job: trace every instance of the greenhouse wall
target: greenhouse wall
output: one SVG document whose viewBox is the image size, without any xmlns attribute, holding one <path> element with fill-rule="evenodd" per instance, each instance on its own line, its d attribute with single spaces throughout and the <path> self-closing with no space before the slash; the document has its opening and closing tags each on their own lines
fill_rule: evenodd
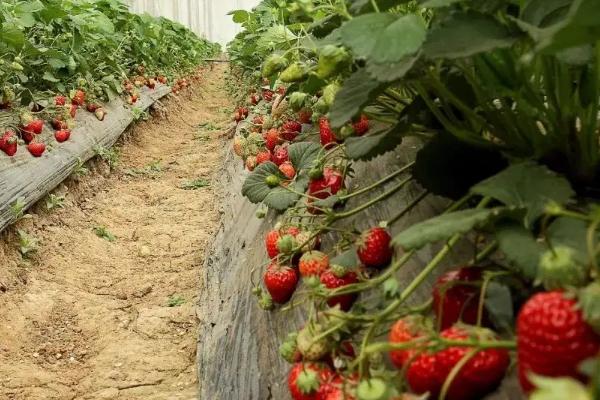
<svg viewBox="0 0 600 400">
<path fill-rule="evenodd" d="M 142 13 L 146 12 L 155 16 L 162 16 L 179 22 L 188 27 L 201 36 L 224 45 L 232 39 L 239 31 L 241 28 L 232 22 L 231 16 L 227 15 L 230 11 L 238 9 L 250 9 L 258 4 L 260 0 L 143 0 L 130 0 L 132 10 L 137 13 Z"/>
</svg>

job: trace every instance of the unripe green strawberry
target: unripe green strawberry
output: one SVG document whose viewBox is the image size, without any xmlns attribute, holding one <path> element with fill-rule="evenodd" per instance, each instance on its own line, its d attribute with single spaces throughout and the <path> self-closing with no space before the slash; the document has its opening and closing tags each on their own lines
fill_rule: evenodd
<svg viewBox="0 0 600 400">
<path fill-rule="evenodd" d="M 20 64 L 18 62 L 14 62 L 12 63 L 11 64 L 11 68 L 16 71 L 23 71 L 24 69 L 24 67 Z"/>
<path fill-rule="evenodd" d="M 298 332 L 293 332 L 289 333 L 285 341 L 281 344 L 279 348 L 279 352 L 283 359 L 290 363 L 294 363 L 300 361 L 302 357 L 297 348 L 297 340 Z"/>
<path fill-rule="evenodd" d="M 326 102 L 323 96 L 317 100 L 317 101 L 313 106 L 315 110 L 316 111 L 320 114 L 326 114 L 329 110 L 329 106 Z"/>
<path fill-rule="evenodd" d="M 572 248 L 565 246 L 558 246 L 551 250 L 547 250 L 541 257 L 537 275 L 537 279 L 548 290 L 560 289 L 570 287 L 579 287 L 585 284 L 589 276 L 589 272 L 587 267 L 577 262 L 575 252 Z"/>
<path fill-rule="evenodd" d="M 280 55 L 274 54 L 267 58 L 263 65 L 262 73 L 264 77 L 269 77 L 282 70 L 288 66 L 288 60 Z"/>
<path fill-rule="evenodd" d="M 301 92 L 295 92 L 290 95 L 289 100 L 290 107 L 295 111 L 297 111 L 303 108 L 306 100 L 308 98 L 308 94 Z"/>
<path fill-rule="evenodd" d="M 265 183 L 270 187 L 276 187 L 279 185 L 280 181 L 279 177 L 278 177 L 275 175 L 270 175 L 265 178 Z"/>
<path fill-rule="evenodd" d="M 323 359 L 332 349 L 332 341 L 327 337 L 315 340 L 323 331 L 323 328 L 318 324 L 309 324 L 299 331 L 297 338 L 297 346 L 298 350 L 302 355 L 304 360 L 313 361 L 317 361 Z"/>
<path fill-rule="evenodd" d="M 295 62 L 290 65 L 280 74 L 279 78 L 282 82 L 289 83 L 301 81 L 305 79 L 308 75 L 308 69 L 303 63 Z"/>
<path fill-rule="evenodd" d="M 376 378 L 365 380 L 360 383 L 357 388 L 357 394 L 358 400 L 386 400 L 390 399 L 392 391 L 390 387 L 382 379 Z"/>
<path fill-rule="evenodd" d="M 335 82 L 326 86 L 323 90 L 323 94 L 322 98 L 324 101 L 327 107 L 331 107 L 334 101 L 336 95 L 340 88 L 340 85 L 336 82 Z"/>
<path fill-rule="evenodd" d="M 326 79 L 334 75 L 343 66 L 348 62 L 350 58 L 348 52 L 343 48 L 333 45 L 326 45 L 319 51 L 319 59 L 316 73 L 319 78 Z"/>
<path fill-rule="evenodd" d="M 298 244 L 296 240 L 293 235 L 287 234 L 280 237 L 277 242 L 277 247 L 279 251 L 280 254 L 291 254 L 294 249 L 298 246 Z"/>
<path fill-rule="evenodd" d="M 592 328 L 596 333 L 600 335 L 600 282 L 594 282 L 579 291 L 578 297 L 579 301 L 578 305 L 582 311 L 584 319 Z"/>
</svg>

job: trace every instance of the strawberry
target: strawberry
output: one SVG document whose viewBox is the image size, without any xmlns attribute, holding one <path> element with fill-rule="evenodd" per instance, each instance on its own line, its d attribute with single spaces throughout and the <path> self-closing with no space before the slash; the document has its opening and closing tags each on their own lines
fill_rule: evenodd
<svg viewBox="0 0 600 400">
<path fill-rule="evenodd" d="M 322 146 L 327 146 L 332 143 L 336 143 L 337 139 L 330 126 L 329 120 L 326 118 L 321 118 L 319 121 L 319 125 L 320 141 Z"/>
<path fill-rule="evenodd" d="M 76 90 L 72 98 L 72 105 L 81 106 L 83 106 L 85 102 L 85 98 L 86 96 L 84 91 L 82 90 Z"/>
<path fill-rule="evenodd" d="M 309 194 L 313 197 L 321 199 L 325 199 L 332 195 L 336 194 L 343 186 L 343 177 L 340 172 L 332 168 L 327 167 L 324 168 L 322 176 L 320 178 L 311 180 L 309 187 Z"/>
<path fill-rule="evenodd" d="M 71 118 L 75 118 L 77 110 L 78 110 L 78 106 L 74 104 L 72 104 L 70 108 L 70 114 Z"/>
<path fill-rule="evenodd" d="M 46 148 L 45 144 L 40 142 L 32 142 L 28 144 L 27 148 L 30 153 L 35 157 L 41 157 L 44 152 L 45 152 Z"/>
<path fill-rule="evenodd" d="M 329 336 L 321 337 L 324 330 L 322 326 L 315 323 L 310 323 L 298 332 L 297 339 L 297 349 L 300 353 L 305 361 L 319 361 L 324 359 L 328 356 L 332 349 L 334 344 L 332 340 Z"/>
<path fill-rule="evenodd" d="M 584 320 L 581 310 L 577 309 L 577 300 L 566 297 L 560 290 L 535 294 L 522 307 L 517 319 L 517 348 L 518 372 L 521 385 L 524 391 L 529 392 L 534 387 L 530 380 L 528 374 L 533 373 L 549 377 L 572 377 L 583 381 L 583 376 L 578 373 L 578 366 L 583 360 L 596 356 L 600 348 L 600 338 Z"/>
<path fill-rule="evenodd" d="M 150 89 L 154 89 L 156 85 L 156 80 L 152 78 L 151 78 L 147 80 L 146 86 Z"/>
<path fill-rule="evenodd" d="M 304 253 L 299 260 L 299 269 L 300 273 L 303 277 L 307 277 L 315 275 L 319 276 L 325 271 L 329 268 L 329 257 L 325 253 L 315 250 Z"/>
<path fill-rule="evenodd" d="M 33 141 L 35 136 L 34 135 L 32 132 L 29 132 L 22 130 L 20 132 L 21 139 L 27 144 Z"/>
<path fill-rule="evenodd" d="M 134 89 L 134 85 L 129 82 L 127 82 L 124 86 L 125 91 L 129 93 L 132 93 Z"/>
<path fill-rule="evenodd" d="M 272 157 L 271 153 L 268 149 L 264 149 L 264 150 L 259 151 L 257 155 L 256 154 L 257 165 L 259 165 L 265 162 L 271 161 L 271 157 Z"/>
<path fill-rule="evenodd" d="M 446 400 L 474 400 L 482 398 L 496 388 L 502 380 L 508 367 L 510 360 L 508 353 L 505 349 L 496 349 L 490 348 L 478 352 L 461 368 L 452 381 L 446 395 Z M 464 346 L 451 346 L 435 353 L 424 352 L 417 356 L 407 369 L 407 381 L 415 393 L 421 394 L 429 391 L 431 398 L 437 398 L 441 388 L 453 369 L 473 348 Z M 442 332 L 441 337 L 449 340 L 458 341 L 470 339 L 470 333 L 463 328 L 453 327 Z M 491 332 L 480 328 L 475 333 L 484 340 L 493 340 L 494 338 Z"/>
<path fill-rule="evenodd" d="M 298 121 L 302 124 L 310 124 L 311 122 L 312 114 L 312 110 L 308 109 L 304 109 L 300 110 L 297 115 L 298 115 Z"/>
<path fill-rule="evenodd" d="M 359 121 L 354 123 L 352 125 L 356 135 L 361 136 L 365 134 L 369 129 L 369 121 L 366 115 L 362 114 L 361 115 Z"/>
<path fill-rule="evenodd" d="M 296 271 L 292 268 L 285 266 L 280 266 L 276 261 L 272 261 L 263 277 L 263 281 L 274 302 L 281 304 L 287 302 L 292 296 L 296 288 L 298 277 Z"/>
<path fill-rule="evenodd" d="M 375 227 L 362 233 L 356 244 L 358 257 L 364 266 L 371 268 L 380 268 L 386 266 L 391 261 L 393 253 L 393 249 L 390 247 L 391 237 L 385 228 Z"/>
<path fill-rule="evenodd" d="M 52 127 L 56 130 L 68 129 L 68 123 L 65 121 L 61 120 L 57 118 L 53 118 L 51 122 Z"/>
<path fill-rule="evenodd" d="M 96 109 L 94 113 L 96 117 L 99 121 L 103 121 L 105 118 L 107 114 L 107 112 L 101 107 L 100 107 Z"/>
<path fill-rule="evenodd" d="M 332 267 L 321 274 L 320 279 L 321 283 L 328 289 L 334 289 L 358 282 L 358 278 L 355 272 L 349 271 L 344 267 L 333 265 Z M 341 310 L 346 311 L 350 310 L 357 297 L 357 295 L 353 293 L 349 294 L 341 295 L 329 298 L 327 301 L 328 306 L 331 307 L 340 306 Z"/>
<path fill-rule="evenodd" d="M 245 164 L 246 168 L 250 171 L 253 171 L 257 164 L 257 160 L 256 156 L 248 156 L 246 159 Z"/>
<path fill-rule="evenodd" d="M 329 382 L 333 378 L 334 373 L 326 364 L 320 363 L 314 363 L 295 363 L 288 375 L 288 387 L 293 400 L 316 400 L 316 394 L 322 384 Z"/>
<path fill-rule="evenodd" d="M 281 236 L 279 230 L 275 229 L 270 231 L 269 231 L 265 237 L 265 245 L 269 258 L 275 258 L 279 253 L 277 245 L 278 240 Z"/>
<path fill-rule="evenodd" d="M 253 94 L 249 96 L 249 100 L 248 100 L 251 105 L 257 105 L 259 100 L 258 101 L 258 97 L 254 94 Z"/>
<path fill-rule="evenodd" d="M 450 327 L 460 320 L 468 324 L 474 325 L 477 321 L 478 310 L 480 298 L 480 288 L 474 284 L 481 280 L 482 276 L 480 268 L 474 267 L 465 267 L 450 271 L 440 276 L 434 285 L 433 290 L 433 309 L 439 324 L 440 329 L 444 330 Z"/>
<path fill-rule="evenodd" d="M 279 165 L 279 169 L 287 178 L 291 180 L 295 177 L 296 173 L 295 169 L 291 162 L 287 161 L 286 161 Z"/>
<path fill-rule="evenodd" d="M 279 166 L 285 162 L 289 160 L 289 157 L 287 145 L 277 145 L 279 146 L 275 146 L 273 153 L 272 160 L 275 164 Z"/>
<path fill-rule="evenodd" d="M 389 334 L 389 343 L 400 344 L 412 341 L 424 335 L 425 331 L 421 327 L 419 322 L 410 317 L 406 317 L 395 322 Z M 389 355 L 392 362 L 398 369 L 404 368 L 407 362 L 412 359 L 418 353 L 418 347 L 415 345 L 408 349 L 402 350 L 394 350 L 390 351 Z"/>
<path fill-rule="evenodd" d="M 66 141 L 70 138 L 70 134 L 71 134 L 70 130 L 58 130 L 60 131 L 56 131 L 54 135 L 57 142 L 61 143 Z"/>
<path fill-rule="evenodd" d="M 279 86 L 277 90 L 277 93 L 282 96 L 284 96 L 286 94 L 286 90 L 288 90 L 283 86 Z"/>
<path fill-rule="evenodd" d="M 274 92 L 268 89 L 264 89 L 262 92 L 262 96 L 265 101 L 267 102 L 271 102 L 273 98 Z"/>
<path fill-rule="evenodd" d="M 96 111 L 100 106 L 98 104 L 94 103 L 89 103 L 86 105 L 86 109 L 87 111 L 92 113 Z"/>
<path fill-rule="evenodd" d="M 32 121 L 22 126 L 22 130 L 28 133 L 37 134 L 41 134 L 43 130 L 44 123 L 43 120 L 32 120 Z"/>
<path fill-rule="evenodd" d="M 166 77 L 162 75 L 161 75 L 157 77 L 158 82 L 160 82 L 162 84 L 166 84 L 168 81 Z"/>
<path fill-rule="evenodd" d="M 281 137 L 285 140 L 289 141 L 293 141 L 301 131 L 302 130 L 302 126 L 299 122 L 295 121 L 287 121 L 282 125 L 281 132 Z"/>
<path fill-rule="evenodd" d="M 258 115 L 254 117 L 252 121 L 253 124 L 256 125 L 262 126 L 264 123 L 264 116 L 260 115 Z"/>
<path fill-rule="evenodd" d="M 246 140 L 241 136 L 235 136 L 234 139 L 233 144 L 233 148 L 236 155 L 241 156 L 242 156 L 244 152 L 244 148 Z"/>
<path fill-rule="evenodd" d="M 18 149 L 18 140 L 17 136 L 14 132 L 9 130 L 4 133 L 2 137 L 0 137 L 0 149 L 9 156 L 11 157 L 15 155 Z"/>
<path fill-rule="evenodd" d="M 64 106 L 66 103 L 66 97 L 61 95 L 59 95 L 55 97 L 55 105 L 58 106 Z"/>
<path fill-rule="evenodd" d="M 265 144 L 268 150 L 274 151 L 275 147 L 282 142 L 279 132 L 277 128 L 272 128 L 267 131 L 264 138 L 266 143 Z"/>
<path fill-rule="evenodd" d="M 137 94 L 133 94 L 131 97 L 131 99 L 134 104 L 138 101 L 139 97 L 139 95 Z"/>
</svg>

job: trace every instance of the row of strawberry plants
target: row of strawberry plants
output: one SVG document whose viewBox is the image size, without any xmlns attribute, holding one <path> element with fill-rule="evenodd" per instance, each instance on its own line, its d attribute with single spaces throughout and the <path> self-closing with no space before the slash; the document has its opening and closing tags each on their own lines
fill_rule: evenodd
<svg viewBox="0 0 600 400">
<path fill-rule="evenodd" d="M 181 25 L 167 19 L 129 13 L 126 2 L 119 0 L 76 0 L 70 1 L 48 0 L 11 0 L 0 3 L 0 123 L 0 148 L 7 156 L 14 156 L 23 142 L 33 156 L 38 157 L 45 153 L 47 140 L 43 139 L 44 121 L 48 121 L 55 130 L 54 137 L 59 144 L 69 139 L 77 110 L 82 107 L 102 121 L 107 113 L 102 104 L 120 95 L 132 106 L 138 101 L 140 88 L 145 86 L 152 89 L 158 84 L 166 84 L 171 80 L 174 93 L 188 86 L 197 75 L 196 67 L 207 57 L 219 52 L 219 46 L 208 42 Z"/>
<path fill-rule="evenodd" d="M 233 117 L 238 124 L 233 146 L 249 172 L 241 191 L 252 202 L 261 204 L 257 216 L 264 217 L 267 208 L 280 213 L 278 224 L 264 238 L 268 263 L 253 267 L 263 278 L 251 288 L 264 309 L 303 307 L 307 322 L 281 344 L 281 355 L 292 364 L 287 383 L 293 399 L 345 399 L 374 400 L 420 398 L 463 400 L 484 398 L 515 368 L 524 394 L 536 399 L 574 398 L 589 399 L 598 397 L 600 335 L 600 285 L 598 271 L 600 209 L 597 204 L 600 166 L 598 113 L 600 102 L 600 4 L 592 0 L 566 0 L 557 2 L 492 0 L 473 2 L 465 0 L 265 0 L 251 12 L 237 9 L 231 15 L 244 29 L 228 47 L 232 68 L 231 90 L 241 104 Z M 356 163 L 369 163 L 386 153 L 406 150 L 398 145 L 409 138 L 421 142 L 413 163 L 389 161 L 392 172 L 375 182 L 363 182 L 355 175 Z M 354 225 L 368 209 L 376 208 L 393 196 L 396 200 L 408 185 L 417 185 L 422 192 L 404 201 L 390 218 L 362 231 Z M 451 202 L 444 213 L 401 230 L 394 228 L 424 200 L 437 194 Z M 462 264 L 444 273 L 444 260 L 466 240 L 475 248 Z M 408 279 L 404 269 L 423 248 L 438 249 L 413 279 Z M 428 300 L 418 305 L 414 300 L 430 282 L 435 282 Z M 325 234 L 336 243 L 324 249 L 321 242 Z"/>
</svg>

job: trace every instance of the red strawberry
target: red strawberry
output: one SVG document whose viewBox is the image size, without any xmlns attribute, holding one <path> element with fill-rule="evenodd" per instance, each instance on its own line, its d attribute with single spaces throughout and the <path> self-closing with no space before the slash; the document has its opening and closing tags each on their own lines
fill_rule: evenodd
<svg viewBox="0 0 600 400">
<path fill-rule="evenodd" d="M 262 92 L 262 96 L 265 101 L 267 102 L 271 102 L 273 98 L 274 92 L 268 89 L 264 89 Z"/>
<path fill-rule="evenodd" d="M 408 317 L 406 318 L 400 319 L 393 325 L 389 334 L 389 342 L 397 344 L 400 344 L 412 341 L 424 335 L 425 334 L 424 329 L 420 326 L 418 322 L 412 320 L 412 319 Z M 404 350 L 394 350 L 389 353 L 392 363 L 399 369 L 404 368 L 407 362 L 413 358 L 418 353 L 418 347 L 415 345 L 408 349 Z"/>
<path fill-rule="evenodd" d="M 278 129 L 275 128 L 271 128 L 273 129 L 268 130 L 265 135 L 265 140 L 267 149 L 274 151 L 275 147 L 282 142 Z"/>
<path fill-rule="evenodd" d="M 96 117 L 99 121 L 103 121 L 105 118 L 107 114 L 107 112 L 101 107 L 100 107 L 96 109 L 94 113 Z"/>
<path fill-rule="evenodd" d="M 11 157 L 15 155 L 18 149 L 18 139 L 14 131 L 6 131 L 0 139 L 0 150 L 1 150 Z"/>
<path fill-rule="evenodd" d="M 55 130 L 69 129 L 68 128 L 68 123 L 57 118 L 53 118 L 51 122 L 51 124 Z"/>
<path fill-rule="evenodd" d="M 253 118 L 252 122 L 254 125 L 258 125 L 262 126 L 264 122 L 264 117 L 262 115 L 258 115 Z"/>
<path fill-rule="evenodd" d="M 274 229 L 274 230 L 269 231 L 265 237 L 265 245 L 269 258 L 273 258 L 277 256 L 279 252 L 277 245 L 278 240 L 281 236 L 278 230 Z"/>
<path fill-rule="evenodd" d="M 299 260 L 299 270 L 301 275 L 305 277 L 312 276 L 314 275 L 319 276 L 329 268 L 329 257 L 325 253 L 315 250 L 304 253 Z"/>
<path fill-rule="evenodd" d="M 74 104 L 72 104 L 70 108 L 70 114 L 71 118 L 75 118 L 77 110 L 78 110 L 78 106 Z"/>
<path fill-rule="evenodd" d="M 289 141 L 293 141 L 298 135 L 301 132 L 302 126 L 299 122 L 295 121 L 287 121 L 282 125 L 281 132 L 281 137 L 285 140 Z"/>
<path fill-rule="evenodd" d="M 40 142 L 31 142 L 27 147 L 28 151 L 35 157 L 41 157 L 44 152 L 45 152 L 46 148 L 45 144 Z"/>
<path fill-rule="evenodd" d="M 162 84 L 166 84 L 167 82 L 167 78 L 164 76 L 161 75 L 157 77 L 158 82 L 160 82 Z"/>
<path fill-rule="evenodd" d="M 72 100 L 72 104 L 78 106 L 83 106 L 85 102 L 85 92 L 81 90 L 77 90 L 73 96 Z"/>
<path fill-rule="evenodd" d="M 271 153 L 268 149 L 264 149 L 264 150 L 258 152 L 256 156 L 257 164 L 258 165 L 271 160 Z"/>
<path fill-rule="evenodd" d="M 33 120 L 27 124 L 22 127 L 22 130 L 28 133 L 38 134 L 42 134 L 44 122 L 41 120 Z"/>
<path fill-rule="evenodd" d="M 59 95 L 55 97 L 55 105 L 58 106 L 64 106 L 66 103 L 66 97 L 61 95 Z"/>
<path fill-rule="evenodd" d="M 289 160 L 289 158 L 288 149 L 286 145 L 279 145 L 274 148 L 272 159 L 272 160 L 275 164 L 279 166 L 285 162 Z"/>
<path fill-rule="evenodd" d="M 286 94 L 286 90 L 288 90 L 283 86 L 279 86 L 277 90 L 277 93 L 281 95 L 282 96 L 284 96 Z"/>
<path fill-rule="evenodd" d="M 451 383 L 446 396 L 446 400 L 474 400 L 482 398 L 496 388 L 502 380 L 508 367 L 510 360 L 508 353 L 505 349 L 486 349 L 478 352 L 462 367 Z M 442 386 L 455 366 L 473 349 L 465 346 L 455 346 L 446 348 L 436 353 L 425 352 L 415 358 L 408 368 L 407 373 L 407 380 L 414 392 L 418 394 L 429 392 L 432 398 L 437 398 Z M 470 335 L 462 328 L 454 327 L 441 332 L 441 337 L 452 341 L 468 340 Z M 495 339 L 487 330 L 478 329 L 479 336 L 487 336 L 484 340 L 491 340 Z"/>
<path fill-rule="evenodd" d="M 259 104 L 258 103 L 258 97 L 254 94 L 252 94 L 249 98 L 249 103 L 253 105 Z"/>
<path fill-rule="evenodd" d="M 155 79 L 151 78 L 150 78 L 146 84 L 146 86 L 150 89 L 154 89 L 156 85 L 156 83 Z"/>
<path fill-rule="evenodd" d="M 481 269 L 476 267 L 464 267 L 444 273 L 435 283 L 433 289 L 433 308 L 437 318 L 441 330 L 449 328 L 457 322 L 461 320 L 468 324 L 474 325 L 477 321 L 478 309 L 480 298 L 480 288 L 474 284 L 481 280 L 482 276 Z"/>
<path fill-rule="evenodd" d="M 56 131 L 54 135 L 57 142 L 61 143 L 67 141 L 70 137 L 71 132 L 68 130 L 58 130 L 60 131 Z"/>
<path fill-rule="evenodd" d="M 287 161 L 286 161 L 280 165 L 279 169 L 287 178 L 291 180 L 295 177 L 296 173 L 295 169 L 291 162 Z"/>
<path fill-rule="evenodd" d="M 276 261 L 272 261 L 264 275 L 263 278 L 264 283 L 274 302 L 282 304 L 288 301 L 292 296 L 296 288 L 298 277 L 296 271 L 292 268 L 285 266 L 280 266 Z"/>
<path fill-rule="evenodd" d="M 132 101 L 134 104 L 138 101 L 139 97 L 139 95 L 137 94 L 133 94 L 131 97 Z"/>
<path fill-rule="evenodd" d="M 561 291 L 539 293 L 531 297 L 522 307 L 517 319 L 517 352 L 519 377 L 522 388 L 527 392 L 532 390 L 533 386 L 528 377 L 529 372 L 549 377 L 572 377 L 583 381 L 583 376 L 578 373 L 578 366 L 583 360 L 596 356 L 600 348 L 600 338 L 584 320 L 581 312 L 577 307 L 575 299 L 567 298 Z"/>
<path fill-rule="evenodd" d="M 327 118 L 321 118 L 319 121 L 319 127 L 320 139 L 321 145 L 326 146 L 332 143 L 336 143 L 337 139 L 335 136 Z"/>
<path fill-rule="evenodd" d="M 298 119 L 300 123 L 305 124 L 310 124 L 311 122 L 312 114 L 312 110 L 308 109 L 303 109 L 298 112 Z"/>
<path fill-rule="evenodd" d="M 393 249 L 390 247 L 391 237 L 385 228 L 375 227 L 362 233 L 356 244 L 357 246 L 357 255 L 364 266 L 371 268 L 380 268 L 386 266 L 391 260 L 393 253 Z"/>
<path fill-rule="evenodd" d="M 21 129 L 20 134 L 21 138 L 24 142 L 28 144 L 34 140 L 34 134 L 31 132 L 29 132 L 22 130 Z"/>
<path fill-rule="evenodd" d="M 312 180 L 309 185 L 309 194 L 314 197 L 321 199 L 325 199 L 332 195 L 336 194 L 343 186 L 343 177 L 340 172 L 332 168 L 326 167 L 323 171 L 323 176 L 320 178 Z"/>
<path fill-rule="evenodd" d="M 92 113 L 96 111 L 100 106 L 98 104 L 94 103 L 88 103 L 86 106 L 87 111 Z"/>
<path fill-rule="evenodd" d="M 356 135 L 361 136 L 365 134 L 369 129 L 369 121 L 366 115 L 362 114 L 361 115 L 359 121 L 354 123 L 353 126 Z"/>
<path fill-rule="evenodd" d="M 346 270 L 346 268 L 333 265 L 332 267 L 321 274 L 320 280 L 323 285 L 329 289 L 334 289 L 358 282 L 358 278 L 355 272 Z M 330 307 L 334 307 L 339 304 L 342 311 L 347 311 L 351 308 L 357 297 L 357 294 L 346 294 L 328 298 L 327 303 Z"/>
<path fill-rule="evenodd" d="M 316 363 L 310 362 L 312 363 L 295 363 L 288 375 L 288 387 L 293 400 L 317 400 L 316 396 L 320 386 L 328 382 L 333 379 L 334 373 L 326 364 Z"/>
</svg>

